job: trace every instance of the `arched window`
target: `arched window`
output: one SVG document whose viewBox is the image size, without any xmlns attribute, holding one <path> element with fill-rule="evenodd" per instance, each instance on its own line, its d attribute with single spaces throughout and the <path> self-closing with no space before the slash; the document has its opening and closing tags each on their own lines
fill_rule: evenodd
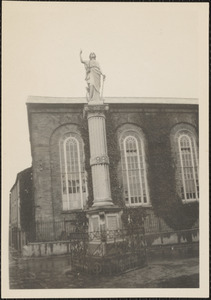
<svg viewBox="0 0 211 300">
<path fill-rule="evenodd" d="M 73 133 L 68 133 L 70 134 L 66 134 L 60 142 L 60 158 L 61 174 L 62 190 L 63 210 L 82 209 L 86 202 L 87 194 L 86 178 L 86 174 L 84 164 L 84 159 L 83 144 L 81 139 L 78 135 Z"/>
<path fill-rule="evenodd" d="M 179 177 L 179 185 L 180 195 L 184 201 L 190 201 L 199 199 L 199 190 L 198 167 L 198 157 L 195 136 L 191 131 L 187 130 L 180 130 L 175 134 L 177 146 L 177 157 L 179 161 L 177 165 Z"/>
<path fill-rule="evenodd" d="M 146 166 L 145 159 L 144 144 L 142 136 L 136 131 L 129 130 L 122 133 L 120 139 L 121 162 L 121 166 L 123 179 L 123 190 L 125 203 L 132 206 L 149 204 L 149 200 L 147 183 L 146 172 Z"/>
</svg>

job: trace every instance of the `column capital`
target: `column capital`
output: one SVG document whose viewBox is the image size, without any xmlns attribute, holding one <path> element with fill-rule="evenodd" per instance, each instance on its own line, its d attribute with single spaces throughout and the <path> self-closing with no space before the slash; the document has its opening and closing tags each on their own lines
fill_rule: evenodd
<svg viewBox="0 0 211 300">
<path fill-rule="evenodd" d="M 86 117 L 97 116 L 95 117 L 100 116 L 104 117 L 105 115 L 105 111 L 106 113 L 109 109 L 109 105 L 107 104 L 97 104 L 93 105 L 95 104 L 89 105 L 90 104 L 85 104 L 84 107 L 83 113 L 84 117 L 86 115 L 88 116 Z"/>
</svg>

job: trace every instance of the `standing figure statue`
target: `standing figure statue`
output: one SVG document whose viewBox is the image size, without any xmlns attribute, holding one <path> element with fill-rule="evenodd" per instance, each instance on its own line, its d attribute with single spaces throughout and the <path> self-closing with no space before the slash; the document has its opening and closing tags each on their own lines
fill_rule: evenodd
<svg viewBox="0 0 211 300">
<path fill-rule="evenodd" d="M 84 61 L 82 58 L 82 49 L 80 52 L 80 60 L 85 66 L 86 72 L 86 76 L 85 80 L 86 80 L 88 85 L 87 90 L 87 97 L 88 101 L 100 101 L 100 96 L 101 78 L 101 74 L 103 78 L 103 82 L 105 80 L 105 76 L 102 72 L 99 64 L 96 60 L 96 56 L 95 53 L 90 53 L 89 58 L 91 59 L 88 61 Z M 102 98 L 102 93 L 101 96 Z"/>
</svg>

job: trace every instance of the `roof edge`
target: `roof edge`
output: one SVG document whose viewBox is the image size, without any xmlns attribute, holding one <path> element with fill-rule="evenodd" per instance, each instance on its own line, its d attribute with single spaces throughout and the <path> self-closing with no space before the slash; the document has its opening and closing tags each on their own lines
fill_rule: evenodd
<svg viewBox="0 0 211 300">
<path fill-rule="evenodd" d="M 23 171 L 21 171 L 17 173 L 15 181 L 9 192 L 11 193 L 14 188 L 15 187 L 20 176 L 31 169 L 32 171 L 32 166 L 31 166 L 27 168 L 22 170 Z"/>
<path fill-rule="evenodd" d="M 104 99 L 104 103 L 107 104 L 193 104 L 197 105 L 198 103 L 198 99 L 196 98 L 186 98 L 154 97 L 105 97 Z M 32 104 L 86 104 L 87 102 L 86 98 L 84 97 L 55 97 L 29 96 L 26 103 L 27 105 Z"/>
</svg>

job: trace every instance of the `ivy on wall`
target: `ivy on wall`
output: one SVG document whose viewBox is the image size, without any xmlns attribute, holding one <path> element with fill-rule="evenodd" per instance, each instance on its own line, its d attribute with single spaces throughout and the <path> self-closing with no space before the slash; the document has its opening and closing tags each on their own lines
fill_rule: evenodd
<svg viewBox="0 0 211 300">
<path fill-rule="evenodd" d="M 87 230 L 88 226 L 88 221 L 85 210 L 80 212 L 76 212 L 75 214 L 76 222 L 75 221 L 76 232 L 85 232 Z"/>
<path fill-rule="evenodd" d="M 122 208 L 122 220 L 124 228 L 125 228 L 131 232 L 138 228 L 143 229 L 144 218 L 146 217 L 146 210 L 142 207 L 126 207 L 123 197 L 123 190 L 118 178 L 119 177 L 118 170 L 118 166 L 120 162 L 121 158 L 120 150 L 118 142 L 117 132 L 115 129 L 115 122 L 111 114 L 108 113 L 106 116 L 106 128 L 107 142 L 109 161 L 110 161 L 109 170 L 110 175 L 111 193 L 112 199 L 114 204 Z"/>
<path fill-rule="evenodd" d="M 34 197 L 33 193 L 32 172 L 32 168 L 29 168 L 21 172 L 20 177 L 20 200 L 21 198 L 20 207 L 20 216 L 21 226 L 22 230 L 26 232 L 27 238 L 28 239 L 32 239 L 35 233 L 34 230 L 35 230 L 34 225 Z"/>
<path fill-rule="evenodd" d="M 198 203 L 196 202 L 184 204 L 176 191 L 175 167 L 173 164 L 173 160 L 170 142 L 170 122 L 168 114 L 164 112 L 160 112 L 159 114 L 151 115 L 150 116 L 142 115 L 142 123 L 143 121 L 146 134 L 146 138 L 148 146 L 146 150 L 148 167 L 148 183 L 150 190 L 150 198 L 155 214 L 159 217 L 163 218 L 167 225 L 176 230 L 191 228 L 198 219 L 199 211 Z"/>
<path fill-rule="evenodd" d="M 124 228 L 126 228 L 130 231 L 128 232 L 132 232 L 137 229 L 141 229 L 144 233 L 144 220 L 147 214 L 146 213 L 146 209 L 141 206 L 133 207 L 125 207 L 127 206 L 123 207 L 122 220 Z"/>
<path fill-rule="evenodd" d="M 106 125 L 107 145 L 108 155 L 110 164 L 109 165 L 110 182 L 111 188 L 111 196 L 114 204 L 120 207 L 124 207 L 124 205 L 122 189 L 121 185 L 118 179 L 118 165 L 121 159 L 119 146 L 118 143 L 117 133 L 116 133 L 114 120 L 112 118 L 111 114 L 108 112 L 106 116 Z"/>
<path fill-rule="evenodd" d="M 88 122 L 86 117 L 84 117 L 81 119 L 80 126 L 80 130 L 81 134 L 84 144 L 85 165 L 85 169 L 87 173 L 87 181 L 88 195 L 88 199 L 87 203 L 88 207 L 91 207 L 93 203 L 93 191 L 92 176 L 90 162 L 90 152 L 89 135 L 88 126 Z"/>
<path fill-rule="evenodd" d="M 199 215 L 199 206 L 197 202 L 188 203 L 184 204 L 176 191 L 175 168 L 173 164 L 173 160 L 170 142 L 171 115 L 169 115 L 165 112 L 161 112 L 154 114 L 146 114 L 144 113 L 140 115 L 140 124 L 137 124 L 145 131 L 147 145 L 146 152 L 146 157 L 148 169 L 147 172 L 148 183 L 150 192 L 150 200 L 154 209 L 154 213 L 165 221 L 168 226 L 175 230 L 187 229 L 192 227 L 197 220 Z M 106 113 L 106 129 L 108 153 L 110 163 L 109 168 L 111 188 L 111 194 L 113 203 L 123 209 L 122 220 L 125 227 L 130 228 L 143 225 L 143 221 L 146 215 L 146 209 L 143 207 L 126 207 L 123 198 L 122 188 L 118 179 L 118 165 L 121 159 L 116 130 L 115 129 L 116 125 L 111 112 Z M 83 118 L 81 125 L 81 134 L 84 142 L 85 160 L 85 167 L 88 177 L 88 207 L 91 207 L 93 203 L 93 194 L 91 168 L 89 163 L 90 153 L 89 143 L 88 124 L 87 119 Z"/>
</svg>

